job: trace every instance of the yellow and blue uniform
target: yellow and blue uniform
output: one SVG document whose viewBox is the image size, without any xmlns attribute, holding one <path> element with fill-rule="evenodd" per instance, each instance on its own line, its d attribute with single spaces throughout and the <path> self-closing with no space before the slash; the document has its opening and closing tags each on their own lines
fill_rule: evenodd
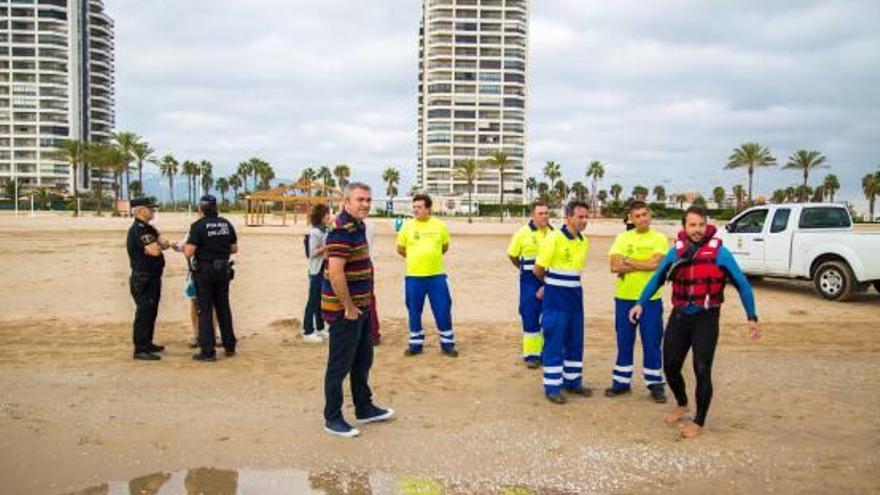
<svg viewBox="0 0 880 495">
<path fill-rule="evenodd" d="M 615 295 L 615 325 L 617 340 L 617 356 L 612 375 L 612 388 L 625 391 L 631 387 L 634 366 L 633 357 L 636 329 L 638 324 L 643 350 L 643 375 L 645 384 L 649 387 L 663 385 L 661 342 L 663 335 L 663 307 L 661 297 L 661 290 L 657 290 L 645 304 L 641 318 L 637 324 L 630 323 L 629 310 L 636 305 L 641 294 L 653 275 L 654 271 L 635 271 L 618 276 Z M 669 241 L 666 236 L 650 228 L 645 232 L 630 230 L 617 235 L 608 253 L 609 257 L 617 255 L 637 261 L 649 261 L 657 255 L 665 255 L 669 248 Z"/>
<path fill-rule="evenodd" d="M 572 234 L 565 225 L 562 228 L 549 234 L 540 247 L 535 263 L 546 269 L 544 293 L 542 308 L 542 321 L 544 332 L 544 346 L 542 355 L 544 391 L 548 395 L 558 394 L 562 388 L 573 389 L 582 386 L 584 326 L 583 292 L 581 282 L 581 274 L 589 248 L 589 241 L 580 234 Z"/>
<path fill-rule="evenodd" d="M 520 273 L 519 286 L 520 293 L 519 300 L 519 313 L 521 317 L 523 330 L 523 357 L 526 362 L 539 361 L 543 346 L 543 338 L 540 321 L 542 302 L 537 297 L 538 290 L 543 286 L 543 282 L 533 274 L 534 264 L 541 244 L 547 236 L 553 229 L 549 225 L 543 228 L 537 228 L 532 221 L 520 228 L 513 236 L 508 247 L 508 255 L 519 260 Z"/>
<path fill-rule="evenodd" d="M 424 221 L 413 219 L 406 222 L 397 234 L 397 245 L 406 249 L 405 299 L 409 318 L 409 349 L 418 353 L 423 348 L 425 337 L 421 319 L 426 297 L 430 300 L 431 307 L 440 336 L 441 347 L 445 350 L 454 349 L 455 341 L 451 316 L 451 307 L 452 301 L 443 262 L 444 250 L 449 243 L 449 230 L 445 223 L 438 219 L 431 217 Z"/>
</svg>

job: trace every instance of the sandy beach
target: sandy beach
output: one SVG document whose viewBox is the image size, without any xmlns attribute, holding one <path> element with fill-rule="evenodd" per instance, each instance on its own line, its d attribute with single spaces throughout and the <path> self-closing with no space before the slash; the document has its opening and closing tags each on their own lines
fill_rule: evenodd
<svg viewBox="0 0 880 495">
<path fill-rule="evenodd" d="M 585 273 L 586 338 L 585 379 L 597 395 L 559 407 L 542 399 L 541 373 L 521 365 L 516 273 L 504 255 L 508 239 L 521 221 L 451 221 L 452 241 L 446 264 L 453 292 L 453 313 L 461 357 L 457 361 L 440 356 L 433 320 L 426 310 L 427 352 L 418 358 L 405 358 L 406 323 L 402 297 L 403 263 L 395 253 L 391 224 L 377 220 L 377 294 L 384 342 L 377 350 L 371 381 L 377 402 L 394 408 L 399 416 L 394 422 L 366 427 L 362 438 L 347 440 L 330 437 L 321 431 L 326 347 L 302 343 L 300 321 L 307 291 L 306 262 L 302 252 L 303 225 L 243 227 L 241 216 L 231 216 L 240 234 L 232 303 L 239 343 L 239 356 L 210 364 L 190 360 L 188 302 L 181 294 L 186 269 L 180 255 L 169 251 L 155 342 L 169 346 L 162 362 L 146 363 L 131 360 L 131 322 L 134 306 L 128 291 L 128 264 L 124 242 L 130 219 L 42 215 L 17 217 L 0 214 L 0 481 L 3 494 L 115 493 L 104 483 L 196 468 L 254 471 L 293 470 L 309 473 L 379 473 L 392 478 L 416 475 L 449 484 L 448 493 L 499 493 L 502 486 L 529 487 L 536 493 L 650 494 L 655 493 L 880 493 L 880 317 L 880 294 L 872 290 L 847 303 L 826 302 L 814 294 L 810 283 L 763 281 L 754 286 L 765 338 L 755 344 L 746 338 L 744 315 L 734 289 L 728 288 L 714 375 L 715 395 L 703 438 L 684 442 L 660 419 L 668 407 L 652 403 L 638 378 L 634 395 L 614 400 L 602 397 L 614 362 L 613 299 L 614 277 L 608 271 L 606 251 L 621 226 L 613 221 L 595 221 L 586 230 L 592 245 Z M 171 240 L 181 239 L 190 220 L 185 214 L 160 213 L 157 226 Z M 372 491 L 322 491 L 312 483 L 312 490 L 289 493 L 387 493 L 375 485 Z M 688 361 L 685 376 L 691 393 L 694 382 Z M 658 228 L 671 235 L 676 225 L 666 223 Z"/>
</svg>

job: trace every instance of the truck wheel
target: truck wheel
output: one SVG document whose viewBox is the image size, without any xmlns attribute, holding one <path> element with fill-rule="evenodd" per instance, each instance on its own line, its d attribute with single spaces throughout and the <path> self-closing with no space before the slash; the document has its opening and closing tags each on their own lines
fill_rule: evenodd
<svg viewBox="0 0 880 495">
<path fill-rule="evenodd" d="M 821 264 L 816 271 L 814 275 L 814 286 L 819 295 L 826 299 L 836 301 L 845 301 L 851 297 L 855 287 L 855 280 L 851 271 L 846 263 L 839 261 L 828 261 Z"/>
<path fill-rule="evenodd" d="M 880 292 L 880 280 L 876 281 L 874 281 L 873 284 L 874 289 L 878 292 Z"/>
</svg>

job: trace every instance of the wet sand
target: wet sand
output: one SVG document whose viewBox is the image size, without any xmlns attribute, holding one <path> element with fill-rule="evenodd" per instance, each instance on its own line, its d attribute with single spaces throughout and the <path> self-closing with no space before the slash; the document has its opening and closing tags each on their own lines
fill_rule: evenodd
<svg viewBox="0 0 880 495">
<path fill-rule="evenodd" d="M 661 420 L 666 407 L 650 403 L 638 377 L 634 395 L 616 400 L 601 397 L 614 361 L 613 279 L 604 256 L 619 225 L 601 221 L 588 229 L 592 245 L 584 278 L 587 319 L 585 377 L 598 396 L 556 407 L 542 399 L 540 373 L 520 365 L 516 275 L 503 253 L 514 224 L 455 222 L 447 266 L 453 289 L 453 313 L 461 355 L 457 361 L 440 356 L 431 314 L 426 312 L 427 352 L 418 358 L 404 358 L 406 326 L 402 297 L 403 264 L 394 253 L 391 226 L 378 221 L 377 290 L 383 333 L 371 379 L 377 401 L 399 412 L 395 422 L 364 427 L 361 439 L 335 439 L 321 432 L 322 378 L 327 348 L 302 343 L 299 324 L 307 288 L 301 237 L 303 226 L 239 228 L 241 249 L 232 295 L 240 355 L 211 364 L 190 361 L 187 303 L 181 295 L 185 269 L 179 254 L 169 253 L 156 341 L 169 346 L 161 363 L 143 363 L 130 360 L 132 302 L 127 289 L 126 219 L 67 218 L 50 215 L 18 218 L 0 214 L 0 302 L 0 479 L 7 494 L 57 494 L 160 472 L 172 473 L 199 467 L 260 471 L 294 469 L 318 475 L 327 471 L 438 478 L 452 486 L 482 486 L 476 493 L 500 493 L 500 486 L 525 486 L 566 493 L 786 493 L 880 493 L 880 382 L 880 295 L 873 291 L 844 304 L 821 301 L 806 283 L 764 281 L 755 285 L 765 338 L 756 344 L 746 339 L 743 313 L 734 290 L 729 289 L 715 366 L 715 395 L 704 438 L 683 442 Z M 182 238 L 187 221 L 184 215 L 161 214 L 158 225 L 172 239 Z M 688 361 L 684 378 L 694 387 Z"/>
</svg>

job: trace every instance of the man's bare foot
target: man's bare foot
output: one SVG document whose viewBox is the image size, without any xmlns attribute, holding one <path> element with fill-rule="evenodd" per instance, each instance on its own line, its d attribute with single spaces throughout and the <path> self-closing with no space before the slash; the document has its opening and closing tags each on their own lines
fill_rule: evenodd
<svg viewBox="0 0 880 495">
<path fill-rule="evenodd" d="M 692 439 L 700 436 L 703 430 L 701 426 L 700 426 L 692 422 L 687 424 L 680 427 L 680 434 L 682 438 L 687 439 Z"/>
<path fill-rule="evenodd" d="M 672 409 L 670 414 L 664 418 L 665 422 L 670 425 L 678 423 L 687 413 L 690 410 L 686 407 L 677 406 Z"/>
</svg>

